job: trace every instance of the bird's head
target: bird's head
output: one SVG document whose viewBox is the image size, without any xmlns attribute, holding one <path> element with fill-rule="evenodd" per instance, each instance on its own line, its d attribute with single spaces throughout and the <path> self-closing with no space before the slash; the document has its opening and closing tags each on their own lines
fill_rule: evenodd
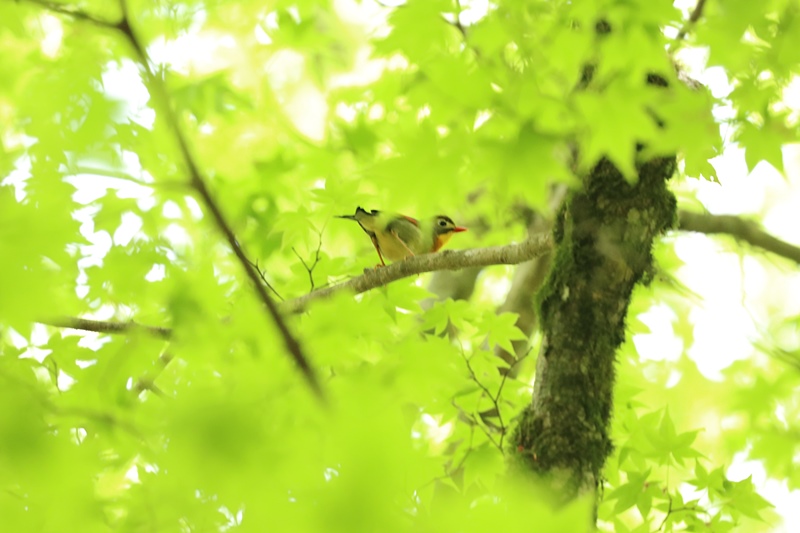
<svg viewBox="0 0 800 533">
<path fill-rule="evenodd" d="M 434 218 L 434 252 L 437 251 L 445 245 L 455 233 L 467 231 L 467 228 L 456 225 L 452 219 L 447 216 L 439 215 Z"/>
</svg>

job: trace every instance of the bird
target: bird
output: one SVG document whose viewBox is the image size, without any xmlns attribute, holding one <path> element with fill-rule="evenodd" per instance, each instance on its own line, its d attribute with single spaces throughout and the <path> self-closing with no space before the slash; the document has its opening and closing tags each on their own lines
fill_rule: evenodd
<svg viewBox="0 0 800 533">
<path fill-rule="evenodd" d="M 356 221 L 371 240 L 380 258 L 381 264 L 376 266 L 386 266 L 385 259 L 392 261 L 398 261 L 416 255 L 435 252 L 439 250 L 449 241 L 453 234 L 466 231 L 466 227 L 457 226 L 449 216 L 439 215 L 421 221 L 408 216 L 376 210 L 368 211 L 358 206 L 354 215 L 341 215 L 336 217 Z"/>
</svg>

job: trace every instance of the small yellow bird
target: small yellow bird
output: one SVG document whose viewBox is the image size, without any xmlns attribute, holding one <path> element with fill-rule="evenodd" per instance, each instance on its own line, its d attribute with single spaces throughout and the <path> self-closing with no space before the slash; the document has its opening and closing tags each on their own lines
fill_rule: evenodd
<svg viewBox="0 0 800 533">
<path fill-rule="evenodd" d="M 336 217 L 356 221 L 365 232 L 369 235 L 381 261 L 381 265 L 385 266 L 384 258 L 394 262 L 414 255 L 436 252 L 446 244 L 454 233 L 467 231 L 468 228 L 457 226 L 450 217 L 441 215 L 422 221 L 403 215 L 391 213 L 386 213 L 376 210 L 367 211 L 358 206 L 354 215 L 345 215 Z"/>
</svg>

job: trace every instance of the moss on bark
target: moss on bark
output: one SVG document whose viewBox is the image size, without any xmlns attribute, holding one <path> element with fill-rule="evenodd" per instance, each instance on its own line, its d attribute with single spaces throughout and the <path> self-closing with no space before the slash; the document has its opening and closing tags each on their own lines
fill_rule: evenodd
<svg viewBox="0 0 800 533">
<path fill-rule="evenodd" d="M 652 268 L 652 246 L 655 238 L 675 223 L 677 202 L 666 186 L 675 169 L 675 157 L 655 158 L 638 166 L 638 182 L 629 184 L 609 161 L 603 160 L 585 177 L 582 189 L 571 194 L 565 202 L 554 230 L 556 249 L 552 270 L 537 297 L 545 340 L 538 359 L 533 402 L 523 414 L 511 440 L 513 459 L 522 463 L 523 470 L 543 475 L 559 488 L 565 500 L 596 487 L 604 464 L 613 448 L 608 432 L 612 409 L 616 351 L 625 338 L 625 318 L 634 285 Z"/>
</svg>

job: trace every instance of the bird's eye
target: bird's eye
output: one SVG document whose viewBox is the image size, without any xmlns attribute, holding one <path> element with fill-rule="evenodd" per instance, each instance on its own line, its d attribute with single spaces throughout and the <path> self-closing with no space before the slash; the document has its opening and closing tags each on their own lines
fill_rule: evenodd
<svg viewBox="0 0 800 533">
<path fill-rule="evenodd" d="M 439 220 L 438 225 L 441 227 L 445 227 L 447 226 L 447 222 L 444 220 Z"/>
</svg>

